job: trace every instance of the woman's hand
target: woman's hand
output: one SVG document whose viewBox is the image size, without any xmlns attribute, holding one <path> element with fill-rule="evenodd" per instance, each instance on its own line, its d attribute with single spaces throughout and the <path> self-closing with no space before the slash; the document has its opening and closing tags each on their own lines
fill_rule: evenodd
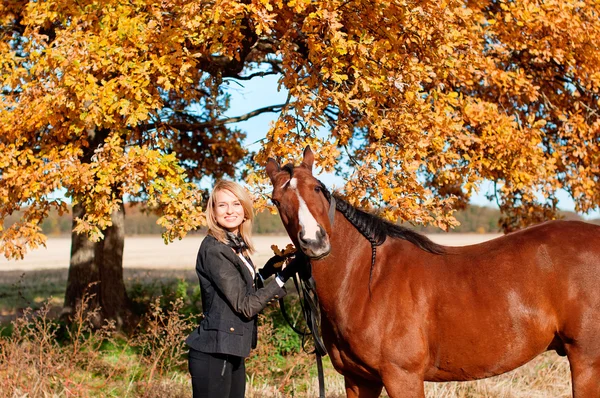
<svg viewBox="0 0 600 398">
<path fill-rule="evenodd" d="M 264 281 L 265 280 L 276 273 L 277 271 L 281 270 L 281 266 L 285 259 L 285 257 L 278 255 L 274 255 L 276 256 L 271 257 L 259 271 L 259 273 Z"/>
<path fill-rule="evenodd" d="M 306 257 L 301 254 L 299 255 L 295 255 L 281 271 L 277 273 L 277 276 L 285 283 L 289 278 L 295 274 L 304 270 L 306 266 Z"/>
</svg>

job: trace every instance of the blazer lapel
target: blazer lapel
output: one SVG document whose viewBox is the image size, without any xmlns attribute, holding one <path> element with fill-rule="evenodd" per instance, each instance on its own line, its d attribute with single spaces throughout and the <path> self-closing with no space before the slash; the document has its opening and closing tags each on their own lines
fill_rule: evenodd
<svg viewBox="0 0 600 398">
<path fill-rule="evenodd" d="M 244 276 L 246 283 L 252 285 L 254 282 L 251 272 L 241 258 L 235 253 L 233 253 L 235 257 L 236 265 L 241 271 Z"/>
<path fill-rule="evenodd" d="M 223 245 L 223 250 L 224 250 L 231 255 L 231 259 L 236 267 L 238 268 L 244 277 L 245 281 L 246 281 L 247 285 L 251 286 L 254 284 L 254 280 L 250 271 L 246 265 L 243 261 L 232 248 L 226 245 L 221 242 L 218 242 Z M 229 257 L 227 254 L 226 257 Z M 252 265 L 252 262 L 249 263 Z"/>
</svg>

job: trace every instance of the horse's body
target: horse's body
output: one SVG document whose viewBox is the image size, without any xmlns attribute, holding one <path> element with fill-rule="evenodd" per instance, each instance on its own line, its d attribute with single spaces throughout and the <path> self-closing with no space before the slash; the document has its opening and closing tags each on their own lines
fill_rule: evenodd
<svg viewBox="0 0 600 398">
<path fill-rule="evenodd" d="M 302 181 L 312 175 L 296 167 L 288 176 L 299 204 L 303 202 L 323 232 L 311 232 L 306 217 L 292 194 L 287 197 L 277 187 L 285 189 L 285 172 L 272 169 L 269 174 L 276 188 L 281 216 L 292 239 L 310 258 L 322 315 L 322 335 L 334 366 L 344 376 L 348 397 L 377 397 L 384 386 L 391 397 L 424 397 L 423 381 L 456 381 L 473 380 L 504 373 L 524 364 L 545 350 L 555 350 L 561 355 L 567 355 L 571 366 L 574 396 L 600 398 L 600 227 L 581 222 L 561 221 L 545 223 L 480 244 L 461 247 L 442 247 L 413 232 L 406 238 L 387 237 L 376 249 L 376 260 L 371 270 L 371 244 L 349 219 L 337 210 L 333 227 L 327 217 L 327 200 L 321 201 L 313 195 L 324 196 L 310 184 L 304 189 Z M 299 222 L 293 220 L 293 208 L 297 209 Z"/>
<path fill-rule="evenodd" d="M 389 239 L 379 248 L 369 295 L 370 244 L 342 216 L 336 219 L 336 231 L 349 231 L 331 235 L 331 255 L 313 262 L 313 273 L 322 310 L 323 337 L 335 368 L 342 374 L 383 382 L 393 397 L 388 384 L 406 379 L 397 396 L 418 396 L 417 392 L 409 394 L 408 384 L 417 391 L 424 381 L 451 381 L 479 379 L 503 373 L 524 364 L 549 348 L 563 354 L 568 350 L 571 363 L 598 362 L 600 356 L 600 228 L 580 222 L 551 222 L 477 245 L 445 249 L 446 253 L 440 255 L 425 252 L 413 244 L 402 239 Z M 596 392 L 581 396 L 598 397 L 597 385 L 600 377 L 600 362 L 595 369 Z M 574 341 L 587 349 L 579 354 Z M 588 250 L 580 250 L 584 241 Z"/>
</svg>

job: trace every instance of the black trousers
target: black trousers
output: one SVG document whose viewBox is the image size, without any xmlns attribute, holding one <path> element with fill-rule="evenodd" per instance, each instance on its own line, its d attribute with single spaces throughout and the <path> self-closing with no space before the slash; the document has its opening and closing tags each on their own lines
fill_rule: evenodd
<svg viewBox="0 0 600 398">
<path fill-rule="evenodd" d="M 191 375 L 193 392 L 193 398 L 244 398 L 245 392 L 245 358 L 229 355 L 204 353 L 190 348 L 189 355 L 189 371 Z"/>
</svg>

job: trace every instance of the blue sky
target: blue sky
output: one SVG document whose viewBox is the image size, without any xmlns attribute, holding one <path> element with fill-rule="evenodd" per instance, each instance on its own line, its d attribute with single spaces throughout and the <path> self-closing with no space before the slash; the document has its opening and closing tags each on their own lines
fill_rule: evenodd
<svg viewBox="0 0 600 398">
<path fill-rule="evenodd" d="M 226 116 L 230 117 L 239 116 L 256 109 L 267 106 L 284 103 L 287 95 L 285 91 L 277 91 L 277 76 L 266 76 L 261 78 L 256 78 L 250 81 L 241 81 L 242 86 L 235 83 L 230 85 L 229 91 L 232 95 L 231 102 L 231 107 Z M 256 142 L 265 137 L 271 122 L 276 119 L 277 113 L 265 113 L 249 120 L 238 124 L 239 128 L 247 132 L 246 144 L 249 150 L 257 151 L 260 143 Z M 497 208 L 496 204 L 486 199 L 485 194 L 494 190 L 492 182 L 486 182 L 480 187 L 480 191 L 472 197 L 471 203 L 476 205 Z M 565 191 L 558 194 L 559 202 L 559 208 L 563 210 L 574 211 L 574 203 Z M 329 187 L 340 186 L 344 183 L 340 178 L 332 175 L 321 175 L 320 177 Z M 600 212 L 596 211 L 588 215 L 582 215 L 585 219 L 600 218 Z"/>
</svg>

